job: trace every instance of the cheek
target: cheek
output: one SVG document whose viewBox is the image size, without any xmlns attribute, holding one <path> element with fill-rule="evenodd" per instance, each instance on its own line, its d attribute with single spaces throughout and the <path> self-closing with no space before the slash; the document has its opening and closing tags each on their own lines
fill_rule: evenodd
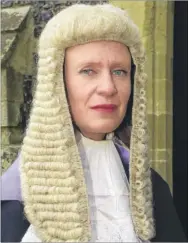
<svg viewBox="0 0 188 243">
<path fill-rule="evenodd" d="M 95 89 L 94 85 L 88 84 L 82 80 L 81 81 L 78 77 L 76 81 L 78 82 L 70 83 L 67 86 L 69 102 L 70 104 L 74 105 L 73 109 L 79 108 L 80 110 L 82 106 L 83 109 L 87 104 L 92 96 L 93 92 L 94 88 Z"/>
<path fill-rule="evenodd" d="M 69 90 L 68 94 L 69 103 L 71 106 L 71 110 L 75 110 L 79 108 L 81 105 L 83 101 L 82 99 L 82 95 L 78 92 L 75 91 L 77 90 Z"/>
<path fill-rule="evenodd" d="M 86 105 L 88 95 L 86 91 L 87 90 L 83 90 L 85 89 L 80 87 L 81 86 L 76 87 L 76 85 L 73 86 L 69 85 L 68 88 L 68 100 L 71 107 L 72 112 L 80 112 L 84 109 L 85 103 Z"/>
<path fill-rule="evenodd" d="M 130 97 L 131 91 L 131 90 L 130 86 L 126 86 L 126 87 L 120 89 L 119 91 L 119 95 L 121 102 L 121 103 L 124 108 L 127 107 L 128 102 Z"/>
<path fill-rule="evenodd" d="M 66 84 L 68 98 L 69 104 L 73 104 L 77 100 L 79 99 L 79 93 L 76 91 L 80 91 L 79 90 L 77 86 L 77 82 L 73 81 L 76 79 L 73 77 L 69 77 L 69 78 Z"/>
</svg>

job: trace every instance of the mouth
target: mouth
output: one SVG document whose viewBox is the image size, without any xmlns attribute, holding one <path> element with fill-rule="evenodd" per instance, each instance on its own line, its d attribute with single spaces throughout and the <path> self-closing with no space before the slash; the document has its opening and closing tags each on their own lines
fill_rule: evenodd
<svg viewBox="0 0 188 243">
<path fill-rule="evenodd" d="M 116 110 L 117 109 L 117 105 L 113 104 L 101 104 L 91 107 L 91 109 L 102 112 L 112 112 Z"/>
</svg>

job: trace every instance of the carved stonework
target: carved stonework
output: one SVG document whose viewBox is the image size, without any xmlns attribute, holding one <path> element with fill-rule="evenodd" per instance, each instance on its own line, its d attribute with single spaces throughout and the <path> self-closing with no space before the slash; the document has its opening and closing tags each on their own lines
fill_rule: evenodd
<svg viewBox="0 0 188 243">
<path fill-rule="evenodd" d="M 23 73 L 31 72 L 33 63 L 32 58 L 28 57 L 33 55 L 30 49 L 33 39 L 32 34 L 33 24 L 31 10 L 31 6 L 21 6 L 23 7 L 11 8 L 2 8 L 1 13 L 2 18 L 1 39 L 1 82 L 2 86 L 1 95 L 1 150 L 2 172 L 9 167 L 9 166 L 15 158 L 22 142 L 23 136 L 21 107 L 24 101 L 23 86 L 24 80 Z M 5 6 L 12 6 L 14 5 L 4 1 L 0 3 Z"/>
</svg>

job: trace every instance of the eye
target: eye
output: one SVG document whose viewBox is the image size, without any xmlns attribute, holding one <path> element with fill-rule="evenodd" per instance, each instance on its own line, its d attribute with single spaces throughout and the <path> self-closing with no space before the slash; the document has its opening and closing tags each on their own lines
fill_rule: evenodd
<svg viewBox="0 0 188 243">
<path fill-rule="evenodd" d="M 91 69 L 84 69 L 79 72 L 82 73 L 86 75 L 90 75 L 89 76 L 93 74 L 95 72 Z"/>
<path fill-rule="evenodd" d="M 114 70 L 111 72 L 117 76 L 125 76 L 129 73 L 125 70 Z"/>
</svg>

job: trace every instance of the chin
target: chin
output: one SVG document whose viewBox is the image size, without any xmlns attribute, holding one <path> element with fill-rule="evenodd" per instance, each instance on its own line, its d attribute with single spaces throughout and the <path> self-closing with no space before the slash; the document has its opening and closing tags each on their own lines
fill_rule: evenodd
<svg viewBox="0 0 188 243">
<path fill-rule="evenodd" d="M 119 122 L 118 124 L 116 123 L 103 122 L 101 123 L 95 124 L 92 126 L 90 126 L 90 130 L 91 130 L 95 133 L 110 133 L 114 131 L 119 125 Z"/>
</svg>

